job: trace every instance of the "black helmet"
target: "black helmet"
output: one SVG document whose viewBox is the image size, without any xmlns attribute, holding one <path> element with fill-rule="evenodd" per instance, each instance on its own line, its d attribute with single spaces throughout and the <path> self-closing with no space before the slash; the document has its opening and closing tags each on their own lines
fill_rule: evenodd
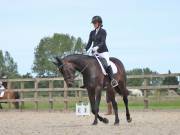
<svg viewBox="0 0 180 135">
<path fill-rule="evenodd" d="M 102 23 L 103 22 L 101 17 L 99 16 L 94 16 L 92 19 L 91 23 L 99 22 L 101 25 Z"/>
</svg>

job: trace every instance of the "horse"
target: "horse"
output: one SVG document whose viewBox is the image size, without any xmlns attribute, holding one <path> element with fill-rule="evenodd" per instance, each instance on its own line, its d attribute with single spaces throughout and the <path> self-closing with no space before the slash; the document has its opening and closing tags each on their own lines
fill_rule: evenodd
<svg viewBox="0 0 180 135">
<path fill-rule="evenodd" d="M 131 96 L 134 96 L 139 97 L 137 96 L 142 97 L 143 95 L 143 94 L 141 90 L 139 89 L 129 89 L 129 92 Z"/>
<path fill-rule="evenodd" d="M 122 62 L 119 60 L 115 58 L 110 58 L 111 61 L 114 62 L 117 67 L 118 71 L 114 76 L 116 80 L 118 80 L 119 85 L 113 89 L 110 83 L 110 81 L 108 77 L 104 75 L 98 62 L 96 58 L 92 56 L 79 54 L 73 54 L 67 56 L 63 58 L 55 57 L 55 61 L 53 63 L 57 66 L 59 71 L 61 72 L 68 87 L 72 87 L 74 82 L 74 80 L 76 77 L 75 72 L 78 71 L 82 74 L 83 78 L 84 86 L 87 90 L 91 106 L 91 110 L 95 117 L 93 122 L 92 125 L 96 125 L 98 124 L 98 120 L 106 124 L 109 123 L 109 120 L 99 115 L 99 106 L 101 98 L 101 92 L 103 88 L 106 88 L 107 95 L 110 97 L 107 97 L 111 100 L 115 115 L 115 120 L 114 125 L 118 125 L 120 120 L 119 120 L 117 103 L 115 99 L 115 96 L 116 92 L 123 97 L 123 99 L 126 109 L 126 116 L 127 122 L 131 122 L 133 120 L 130 116 L 128 105 L 128 91 L 126 87 L 126 74 L 125 69 Z"/>
<path fill-rule="evenodd" d="M 8 102 L 3 102 L 5 101 L 1 102 L 1 100 L 5 100 L 18 99 L 20 98 L 19 93 L 11 90 L 6 89 L 4 92 L 4 93 L 3 97 L 0 97 L 0 109 L 3 109 L 1 103 L 6 103 Z M 12 103 L 16 109 L 19 109 L 19 102 L 12 102 Z"/>
</svg>

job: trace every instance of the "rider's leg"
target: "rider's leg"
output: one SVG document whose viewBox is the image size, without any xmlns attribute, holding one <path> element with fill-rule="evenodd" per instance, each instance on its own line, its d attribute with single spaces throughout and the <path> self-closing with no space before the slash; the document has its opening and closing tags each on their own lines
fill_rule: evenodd
<svg viewBox="0 0 180 135">
<path fill-rule="evenodd" d="M 118 84 L 117 80 L 115 80 L 113 76 L 113 72 L 109 58 L 109 53 L 107 52 L 103 52 L 105 53 L 99 53 L 99 56 L 105 58 L 107 62 L 108 66 L 106 69 L 106 71 L 111 81 L 111 83 L 112 87 L 116 87 Z"/>
<path fill-rule="evenodd" d="M 114 87 L 118 86 L 118 84 L 117 80 L 114 79 L 113 75 L 113 71 L 111 66 L 108 66 L 106 70 L 107 73 L 111 81 L 111 86 Z"/>
</svg>

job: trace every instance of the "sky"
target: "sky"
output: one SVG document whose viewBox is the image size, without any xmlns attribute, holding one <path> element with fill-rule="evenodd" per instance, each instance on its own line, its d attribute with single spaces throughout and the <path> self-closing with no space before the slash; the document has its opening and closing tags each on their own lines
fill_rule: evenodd
<svg viewBox="0 0 180 135">
<path fill-rule="evenodd" d="M 43 37 L 51 36 L 55 33 L 61 33 L 73 35 L 73 36 L 82 38 L 84 42 L 87 42 L 89 33 L 93 28 L 91 23 L 91 18 L 95 15 L 100 15 L 103 19 L 104 28 L 107 32 L 107 43 L 110 53 L 110 55 L 119 58 L 124 64 L 127 71 L 134 68 L 143 68 L 147 67 L 160 73 L 167 73 L 169 69 L 173 72 L 180 72 L 180 0 L 112 0 L 108 1 L 102 0 L 45 0 L 0 0 L 0 49 L 4 51 L 9 51 L 13 58 L 18 64 L 18 71 L 23 74 L 30 72 L 33 64 L 34 56 L 34 50 L 37 46 Z"/>
</svg>

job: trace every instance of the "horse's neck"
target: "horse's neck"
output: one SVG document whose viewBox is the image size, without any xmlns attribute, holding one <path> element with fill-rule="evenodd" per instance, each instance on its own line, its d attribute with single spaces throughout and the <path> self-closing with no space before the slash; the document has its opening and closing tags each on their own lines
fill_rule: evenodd
<svg viewBox="0 0 180 135">
<path fill-rule="evenodd" d="M 78 70 L 80 73 L 83 69 L 84 71 L 86 67 L 87 69 L 89 64 L 88 65 L 89 62 L 84 58 L 86 57 L 81 57 L 79 56 L 77 57 L 78 56 L 74 57 L 71 61 L 70 59 L 71 64 L 72 62 L 76 70 Z"/>
<path fill-rule="evenodd" d="M 75 69 L 80 72 L 84 75 L 91 74 L 90 72 L 92 72 L 91 69 L 95 69 L 94 65 L 95 67 L 96 65 L 96 60 L 92 57 L 84 55 L 73 55 L 71 56 L 70 56 L 66 59 L 71 63 L 72 63 Z"/>
</svg>

